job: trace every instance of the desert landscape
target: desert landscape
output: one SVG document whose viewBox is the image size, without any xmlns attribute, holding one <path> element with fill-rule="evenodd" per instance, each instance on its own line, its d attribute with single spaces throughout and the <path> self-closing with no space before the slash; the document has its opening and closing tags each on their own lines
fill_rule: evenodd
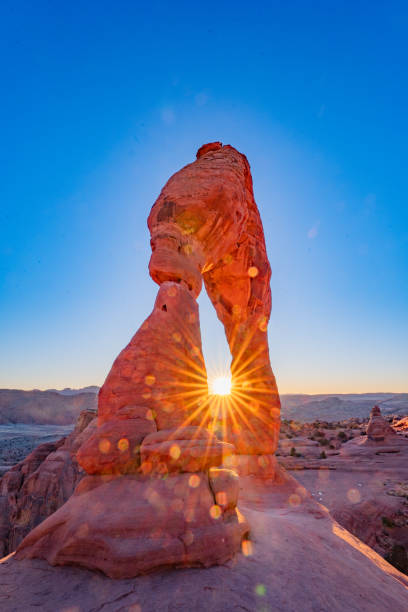
<svg viewBox="0 0 408 612">
<path fill-rule="evenodd" d="M 317 502 L 325 506 L 336 521 L 404 573 L 408 575 L 408 417 L 395 416 L 384 419 L 384 425 L 391 428 L 383 440 L 369 444 L 366 434 L 370 416 L 326 422 L 317 418 L 311 423 L 283 419 L 276 455 L 280 466 L 292 474 Z M 6 435 L 0 430 L 0 451 L 3 463 L 3 471 L 9 473 L 0 482 L 2 517 L 0 549 L 4 556 L 12 552 L 28 532 L 68 499 L 84 474 L 74 456 L 84 429 L 94 430 L 97 412 L 87 410 L 80 414 L 77 423 L 63 428 L 42 425 L 29 437 L 27 433 L 33 426 L 25 426 L 22 435 L 18 425 L 13 439 L 9 430 Z M 358 407 L 366 402 L 364 396 L 357 399 Z M 25 518 L 23 525 L 19 518 L 22 514 Z M 58 448 L 65 452 L 54 455 Z"/>
<path fill-rule="evenodd" d="M 408 612 L 408 184 L 405 170 L 407 119 L 408 5 L 391 0 L 387 3 L 233 2 L 53 2 L 3 2 L 0 11 L 0 56 L 3 60 L 1 110 L 2 141 L 0 230 L 0 612 Z"/>
<path fill-rule="evenodd" d="M 252 519 L 251 542 L 234 561 L 214 569 L 176 570 L 180 575 L 165 571 L 130 580 L 110 580 L 101 575 L 68 567 L 50 570 L 45 561 L 21 561 L 23 570 L 16 574 L 13 551 L 27 534 L 68 499 L 85 474 L 75 459 L 75 452 L 82 440 L 94 431 L 97 419 L 92 411 L 85 411 L 79 418 L 73 433 L 53 444 L 45 443 L 5 474 L 0 482 L 1 534 L 2 566 L 2 610 L 21 610 L 39 606 L 45 610 L 59 609 L 61 598 L 68 607 L 80 610 L 154 610 L 205 608 L 211 605 L 215 610 L 273 608 L 295 610 L 300 596 L 305 610 L 339 609 L 338 602 L 357 610 L 386 609 L 389 604 L 403 610 L 408 582 L 401 577 L 408 572 L 407 554 L 408 544 L 408 419 L 395 417 L 380 424 L 386 434 L 383 440 L 370 440 L 366 434 L 370 419 L 351 419 L 340 422 L 315 421 L 311 424 L 285 420 L 282 424 L 277 454 L 279 469 L 272 478 L 268 474 L 240 477 L 240 506 Z M 284 572 L 297 575 L 296 585 L 283 587 Z M 386 602 L 383 587 L 385 576 L 394 576 L 398 581 L 387 583 Z M 350 585 L 345 594 L 339 575 Z M 355 569 L 355 583 L 350 581 L 350 568 Z M 233 457 L 226 464 L 236 468 Z M 338 559 L 333 563 L 333 550 Z M 391 565 L 399 571 L 394 575 Z"/>
<path fill-rule="evenodd" d="M 271 310 L 270 271 L 260 217 L 254 200 L 250 170 L 246 158 L 234 148 L 215 141 L 199 148 L 196 160 L 171 177 L 155 203 L 148 218 L 152 251 L 148 272 L 159 286 L 152 312 L 115 360 L 102 387 L 27 392 L 1 391 L 3 420 L 2 457 L 4 474 L 0 481 L 0 542 L 3 609 L 16 610 L 39 606 L 45 610 L 59 609 L 62 593 L 69 610 L 243 609 L 297 610 L 301 599 L 303 610 L 341 610 L 404 609 L 408 588 L 408 460 L 407 394 L 290 395 L 280 398 L 270 363 L 267 330 Z M 203 283 L 225 331 L 232 358 L 230 375 L 208 381 L 202 346 L 197 298 Z M 223 219 L 226 240 L 219 242 L 213 230 Z M 54 423 L 64 423 L 67 435 L 57 440 L 62 428 Z"/>
</svg>

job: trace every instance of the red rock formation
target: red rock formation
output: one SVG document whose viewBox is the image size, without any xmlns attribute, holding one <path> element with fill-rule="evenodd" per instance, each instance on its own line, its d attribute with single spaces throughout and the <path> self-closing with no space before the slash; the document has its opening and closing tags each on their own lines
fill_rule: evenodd
<svg viewBox="0 0 408 612">
<path fill-rule="evenodd" d="M 234 500 L 231 505 L 224 508 L 215 502 L 207 474 L 173 474 L 166 478 L 144 478 L 134 475 L 115 477 L 88 477 L 83 479 L 73 495 L 63 507 L 29 534 L 18 549 L 17 558 L 45 558 L 52 565 L 76 564 L 92 569 L 97 569 L 114 578 L 132 577 L 161 567 L 206 566 L 226 562 L 240 547 L 242 538 L 248 530 L 247 523 L 236 514 Z"/>
<path fill-rule="evenodd" d="M 76 486 L 84 475 L 75 458 L 75 454 L 78 448 L 91 433 L 96 425 L 95 413 L 91 411 L 83 411 L 79 417 L 74 430 L 69 436 L 56 442 L 43 444 L 38 447 L 22 461 L 7 472 L 0 481 L 0 556 L 12 552 L 32 529 L 62 506 L 72 494 Z"/>
<path fill-rule="evenodd" d="M 76 460 L 90 475 L 76 490 L 70 501 L 31 533 L 18 548 L 17 558 L 42 557 L 55 564 L 73 563 L 99 569 L 111 576 L 128 577 L 164 565 L 209 565 L 222 562 L 239 550 L 242 536 L 249 529 L 236 507 L 238 494 L 235 477 L 229 470 L 211 471 L 235 451 L 243 458 L 237 464 L 247 473 L 256 472 L 270 478 L 275 474 L 273 456 L 278 440 L 280 401 L 270 364 L 266 330 L 271 310 L 270 271 L 260 217 L 254 200 L 250 170 L 246 158 L 236 150 L 217 142 L 202 146 L 195 161 L 170 178 L 153 207 L 148 220 L 153 251 L 148 270 L 160 287 L 153 311 L 124 350 L 120 353 L 99 393 L 98 428 L 79 449 Z M 224 326 L 232 355 L 233 392 L 227 403 L 216 403 L 209 398 L 201 342 L 197 297 L 200 292 L 203 278 L 209 295 Z M 85 508 L 89 511 L 84 523 Z"/>
<path fill-rule="evenodd" d="M 396 435 L 394 430 L 384 418 L 381 414 L 380 406 L 374 406 L 371 412 L 370 418 L 367 429 L 367 436 L 368 440 L 375 442 L 379 442 L 384 441 L 387 437 Z"/>
<path fill-rule="evenodd" d="M 275 452 L 278 441 L 280 401 L 269 358 L 267 330 L 271 307 L 270 278 L 271 273 L 266 251 L 262 225 L 253 195 L 252 180 L 249 165 L 245 157 L 233 148 L 217 142 L 199 148 L 196 161 L 176 173 L 164 187 L 149 216 L 148 223 L 151 234 L 152 255 L 149 267 L 152 278 L 159 284 L 166 281 L 184 282 L 195 296 L 199 294 L 203 277 L 209 296 L 224 327 L 232 355 L 233 392 L 229 407 L 224 416 L 225 425 L 223 429 L 226 441 L 233 443 L 240 454 L 270 454 Z"/>
<path fill-rule="evenodd" d="M 191 472 L 206 471 L 211 467 L 221 465 L 226 457 L 234 453 L 234 446 L 218 440 L 216 436 L 206 429 L 197 427 L 184 427 L 171 430 L 163 430 L 145 437 L 141 446 L 141 468 L 144 473 L 155 473 L 166 474 L 172 472 Z"/>
<path fill-rule="evenodd" d="M 396 432 L 408 434 L 408 417 L 403 417 L 393 424 L 393 428 Z"/>
</svg>

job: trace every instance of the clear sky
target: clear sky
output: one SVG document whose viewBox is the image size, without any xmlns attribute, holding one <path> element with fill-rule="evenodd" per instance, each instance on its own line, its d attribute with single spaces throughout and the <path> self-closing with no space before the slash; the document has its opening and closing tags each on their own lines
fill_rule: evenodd
<svg viewBox="0 0 408 612">
<path fill-rule="evenodd" d="M 115 357 L 151 311 L 157 288 L 146 271 L 150 254 L 146 217 L 168 176 L 194 159 L 197 147 L 217 139 L 244 152 L 251 163 L 256 199 L 261 213 L 272 270 L 273 309 L 269 333 L 272 365 L 281 392 L 329 392 L 408 391 L 408 323 L 407 50 L 408 10 L 405 2 L 213 1 L 200 2 L 114 1 L 30 2 L 2 2 L 0 25 L 1 93 L 0 270 L 0 386 L 20 388 L 74 387 L 102 383 Z M 228 361 L 224 336 L 204 294 L 200 298 L 204 349 L 209 372 Z"/>
</svg>

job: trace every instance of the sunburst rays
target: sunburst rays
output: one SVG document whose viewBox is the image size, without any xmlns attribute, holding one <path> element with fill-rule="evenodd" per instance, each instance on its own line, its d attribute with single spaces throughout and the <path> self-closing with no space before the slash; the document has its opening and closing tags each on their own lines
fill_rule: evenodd
<svg viewBox="0 0 408 612">
<path fill-rule="evenodd" d="M 192 351 L 185 352 L 180 346 L 176 348 L 174 363 L 168 368 L 174 375 L 166 394 L 166 400 L 177 405 L 181 405 L 185 416 L 178 429 L 193 425 L 200 429 L 205 428 L 211 431 L 220 439 L 227 442 L 248 435 L 255 445 L 262 442 L 270 428 L 277 427 L 278 403 L 277 392 L 270 366 L 267 345 L 261 340 L 257 343 L 254 338 L 261 327 L 254 325 L 251 331 L 245 334 L 244 339 L 235 329 L 233 335 L 236 352 L 229 372 L 218 369 L 208 379 L 205 365 L 201 351 L 192 358 Z"/>
</svg>

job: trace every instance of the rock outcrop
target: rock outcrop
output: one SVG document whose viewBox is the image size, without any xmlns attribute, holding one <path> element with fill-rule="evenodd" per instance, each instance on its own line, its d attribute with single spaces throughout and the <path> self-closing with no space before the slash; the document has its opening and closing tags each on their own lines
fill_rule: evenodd
<svg viewBox="0 0 408 612">
<path fill-rule="evenodd" d="M 129 577 L 163 566 L 207 566 L 226 561 L 238 551 L 249 526 L 237 507 L 238 495 L 237 474 L 221 465 L 236 452 L 236 466 L 243 474 L 254 473 L 272 480 L 276 467 L 273 456 L 278 442 L 280 401 L 269 359 L 267 328 L 271 309 L 270 270 L 260 217 L 254 199 L 249 165 L 245 157 L 233 148 L 217 142 L 205 145 L 197 152 L 197 160 L 176 173 L 164 187 L 148 218 L 152 250 L 149 272 L 160 287 L 152 312 L 116 360 L 99 393 L 97 430 L 78 448 L 77 461 L 88 474 L 66 504 L 30 533 L 17 549 L 17 559 L 41 557 L 53 564 L 75 564 L 99 570 L 114 578 Z M 197 298 L 204 280 L 208 294 L 225 329 L 232 356 L 232 393 L 228 401 L 214 401 L 208 393 L 207 378 L 202 349 Z"/>
<path fill-rule="evenodd" d="M 396 435 L 394 430 L 384 418 L 381 413 L 380 407 L 376 405 L 372 409 L 367 429 L 367 437 L 369 441 L 376 442 L 381 442 L 385 440 L 389 437 L 392 437 Z"/>
<path fill-rule="evenodd" d="M 393 424 L 393 429 L 398 433 L 407 435 L 408 433 L 408 417 L 403 417 L 402 419 L 396 420 L 398 421 Z"/>
<path fill-rule="evenodd" d="M 0 555 L 5 555 L 15 550 L 25 536 L 35 527 L 62 506 L 72 494 L 77 484 L 84 474 L 77 462 L 75 456 L 77 450 L 88 436 L 92 434 L 96 424 L 95 411 L 85 410 L 79 416 L 74 431 L 67 437 L 55 442 L 40 445 L 22 461 L 7 472 L 0 481 Z"/>
<path fill-rule="evenodd" d="M 242 552 L 231 562 L 215 564 L 204 571 L 189 569 L 155 572 L 133 579 L 111 580 L 101 573 L 82 571 L 77 567 L 51 567 L 40 559 L 17 561 L 14 556 L 0 560 L 0 607 L 3 612 L 34 609 L 49 612 L 67 610 L 119 612 L 161 611 L 194 612 L 258 611 L 263 610 L 315 612 L 320 611 L 341 612 L 348 611 L 369 612 L 391 610 L 406 611 L 408 598 L 408 579 L 334 520 L 326 509 L 315 501 L 297 481 L 283 473 L 280 484 L 247 476 L 238 479 L 241 487 L 239 503 L 251 526 L 251 539 L 243 542 Z M 193 543 L 192 535 L 200 541 L 199 532 L 192 530 L 180 544 L 188 550 Z M 163 534 L 157 530 L 148 541 L 157 552 L 157 542 L 163 542 Z M 129 537 L 134 538 L 133 529 L 139 529 L 139 523 L 128 518 Z M 118 494 L 127 489 L 120 481 L 131 477 L 123 476 L 115 479 Z M 171 538 L 168 551 L 158 550 L 162 560 L 176 544 Z M 141 502 L 127 497 L 126 502 L 140 508 Z M 84 552 L 89 557 L 96 557 L 100 548 Z M 208 550 L 209 557 L 220 551 L 220 542 L 216 542 L 216 551 Z M 89 511 L 84 505 L 83 525 L 87 522 Z M 117 509 L 110 501 L 108 506 L 117 516 Z M 146 533 L 151 524 L 146 516 Z M 117 546 L 113 538 L 109 546 Z"/>
</svg>

